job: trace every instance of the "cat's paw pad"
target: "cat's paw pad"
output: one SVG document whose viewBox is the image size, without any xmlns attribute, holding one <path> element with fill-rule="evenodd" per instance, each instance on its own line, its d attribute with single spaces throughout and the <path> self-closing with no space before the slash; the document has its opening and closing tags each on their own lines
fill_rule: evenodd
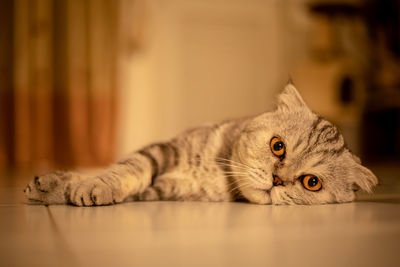
<svg viewBox="0 0 400 267">
<path fill-rule="evenodd" d="M 53 172 L 40 176 L 35 176 L 32 180 L 26 187 L 24 190 L 25 195 L 28 200 L 32 202 L 36 202 L 44 204 L 59 204 L 66 203 L 64 192 L 64 186 L 69 175 L 68 173 L 58 172 Z"/>
<path fill-rule="evenodd" d="M 94 180 L 88 179 L 90 180 L 85 180 L 80 182 L 73 187 L 70 193 L 70 200 L 72 204 L 79 206 L 107 205 L 116 203 L 117 202 L 114 198 L 113 191 L 111 187 L 100 180 Z"/>
</svg>

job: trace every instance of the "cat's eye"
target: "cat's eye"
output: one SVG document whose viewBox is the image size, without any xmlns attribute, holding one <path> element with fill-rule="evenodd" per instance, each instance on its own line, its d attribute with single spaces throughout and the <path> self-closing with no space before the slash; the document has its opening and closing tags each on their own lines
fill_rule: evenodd
<svg viewBox="0 0 400 267">
<path fill-rule="evenodd" d="M 278 157 L 283 158 L 285 154 L 285 150 L 286 150 L 285 146 L 283 142 L 280 138 L 276 137 L 273 137 L 270 142 L 270 148 L 273 154 Z"/>
<path fill-rule="evenodd" d="M 317 191 L 321 190 L 322 186 L 322 184 L 321 182 L 316 176 L 312 175 L 305 175 L 300 178 L 301 180 L 302 185 L 308 190 L 313 191 Z"/>
</svg>

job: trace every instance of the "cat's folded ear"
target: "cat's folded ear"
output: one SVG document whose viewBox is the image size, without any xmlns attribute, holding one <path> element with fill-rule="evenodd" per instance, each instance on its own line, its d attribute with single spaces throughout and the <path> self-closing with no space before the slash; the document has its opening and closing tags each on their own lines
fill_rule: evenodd
<svg viewBox="0 0 400 267">
<path fill-rule="evenodd" d="M 278 111 L 288 112 L 291 111 L 301 109 L 308 109 L 307 105 L 306 104 L 302 98 L 300 94 L 292 83 L 288 83 L 278 97 L 277 107 Z"/>
<path fill-rule="evenodd" d="M 378 184 L 378 180 L 376 176 L 367 168 L 359 164 L 356 164 L 353 168 L 352 179 L 353 177 L 353 188 L 355 191 L 359 189 L 360 189 L 369 193 L 372 193 L 373 188 Z"/>
</svg>

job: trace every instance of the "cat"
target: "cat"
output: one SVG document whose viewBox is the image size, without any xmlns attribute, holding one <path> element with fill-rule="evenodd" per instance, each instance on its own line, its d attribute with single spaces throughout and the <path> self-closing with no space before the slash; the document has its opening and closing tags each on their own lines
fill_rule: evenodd
<svg viewBox="0 0 400 267">
<path fill-rule="evenodd" d="M 254 116 L 221 122 L 217 124 L 191 129 L 166 142 L 148 145 L 109 167 L 100 174 L 91 176 L 72 172 L 63 172 L 57 171 L 35 177 L 24 190 L 26 199 L 43 204 L 72 204 L 78 206 L 108 205 L 130 200 L 150 201 L 163 200 L 194 201 L 234 201 L 243 200 L 258 204 L 318 204 L 352 202 L 355 198 L 355 191 L 359 189 L 370 193 L 379 181 L 369 169 L 361 165 L 361 160 L 347 148 L 343 137 L 336 126 L 310 110 L 292 83 L 288 83 L 278 97 L 275 110 Z"/>
</svg>

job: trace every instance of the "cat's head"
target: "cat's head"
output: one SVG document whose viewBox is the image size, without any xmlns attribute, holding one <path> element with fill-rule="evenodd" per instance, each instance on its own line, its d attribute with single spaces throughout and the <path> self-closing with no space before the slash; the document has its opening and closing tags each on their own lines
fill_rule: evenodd
<svg viewBox="0 0 400 267">
<path fill-rule="evenodd" d="M 318 204 L 354 201 L 355 197 L 354 190 L 359 189 L 369 192 L 377 185 L 378 181 L 375 175 L 368 169 L 361 165 L 359 158 L 352 154 L 346 146 L 344 139 L 337 127 L 309 109 L 296 89 L 292 84 L 288 84 L 279 96 L 276 110 L 259 115 L 249 122 L 234 146 L 232 157 L 232 171 L 237 174 L 235 180 L 242 195 L 252 202 L 262 204 Z"/>
</svg>

